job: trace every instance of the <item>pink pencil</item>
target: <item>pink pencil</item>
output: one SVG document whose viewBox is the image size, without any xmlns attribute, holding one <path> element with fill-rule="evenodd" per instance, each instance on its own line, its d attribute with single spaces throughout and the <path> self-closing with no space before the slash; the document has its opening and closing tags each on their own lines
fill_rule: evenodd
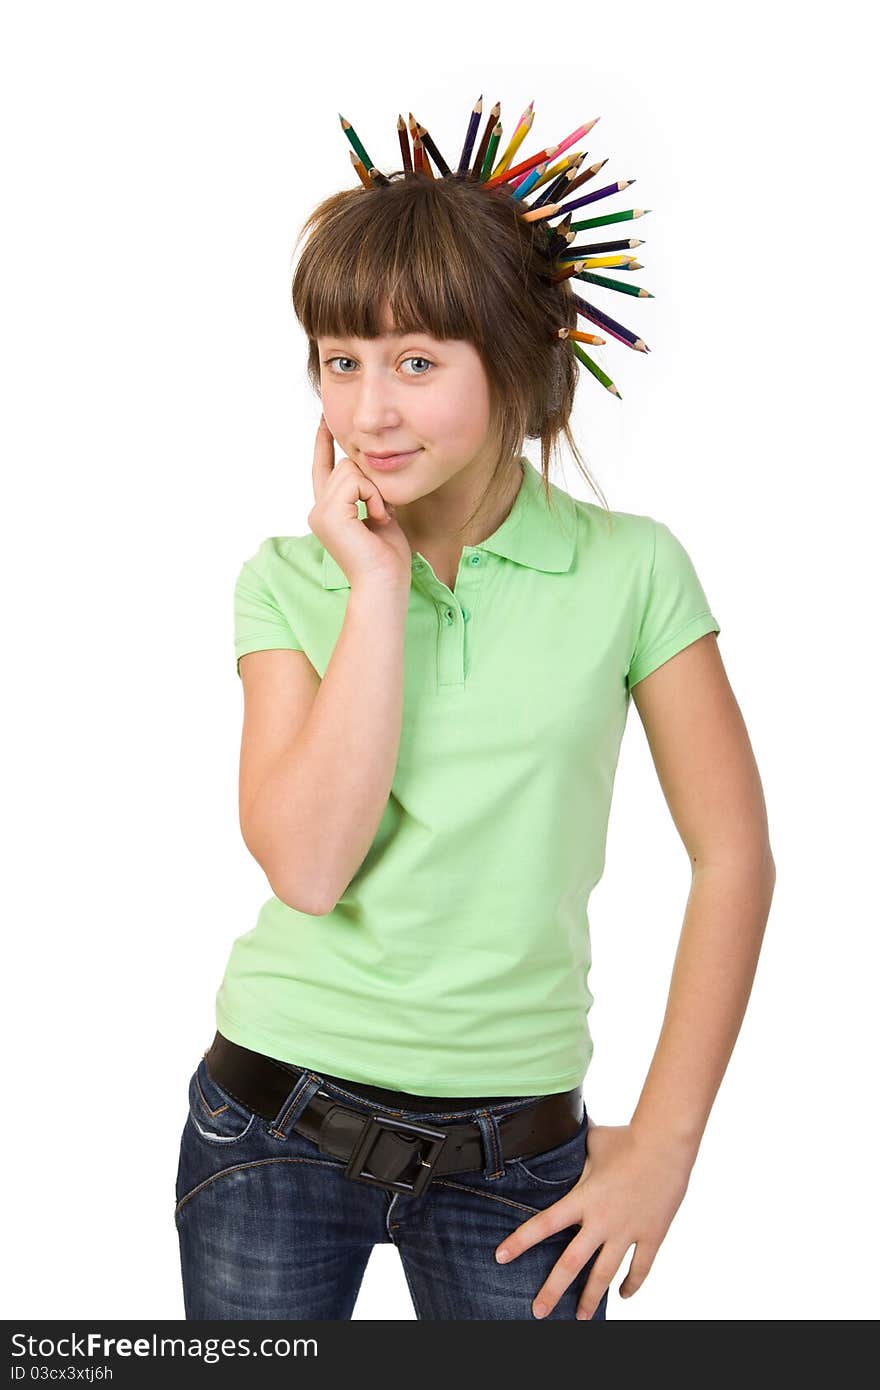
<svg viewBox="0 0 880 1390">
<path fill-rule="evenodd" d="M 554 152 L 554 159 L 568 149 L 590 131 L 600 118 L 598 117 L 580 126 L 558 145 Z M 511 188 L 516 188 L 528 175 L 528 171 L 511 182 Z"/>
</svg>

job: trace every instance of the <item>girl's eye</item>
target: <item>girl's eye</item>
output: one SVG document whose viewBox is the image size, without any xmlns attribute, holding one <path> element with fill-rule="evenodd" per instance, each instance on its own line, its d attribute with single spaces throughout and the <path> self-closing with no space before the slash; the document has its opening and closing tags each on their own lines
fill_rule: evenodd
<svg viewBox="0 0 880 1390">
<path fill-rule="evenodd" d="M 344 362 L 353 363 L 354 359 L 343 356 L 335 356 L 324 360 L 324 365 L 329 366 L 334 363 L 339 362 Z M 404 359 L 405 362 L 409 362 L 424 363 L 429 369 L 433 364 L 430 360 L 420 356 L 415 356 Z M 345 370 L 341 370 L 333 374 L 348 375 L 353 374 L 349 371 Z M 418 376 L 430 374 L 426 371 L 417 371 L 411 374 Z"/>
</svg>

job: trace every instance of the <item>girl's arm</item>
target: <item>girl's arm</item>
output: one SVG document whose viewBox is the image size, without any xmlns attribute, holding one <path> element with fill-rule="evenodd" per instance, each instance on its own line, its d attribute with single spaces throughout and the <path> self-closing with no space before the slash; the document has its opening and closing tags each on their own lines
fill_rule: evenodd
<svg viewBox="0 0 880 1390">
<path fill-rule="evenodd" d="M 409 591 L 365 586 L 351 590 L 341 631 L 322 680 L 318 677 L 302 651 L 258 651 L 240 657 L 240 670 L 245 693 L 240 782 L 240 822 L 245 843 L 266 873 L 275 894 L 291 907 L 317 916 L 331 911 L 366 856 L 387 805 L 396 765 L 402 724 L 404 637 Z"/>
<path fill-rule="evenodd" d="M 578 1228 L 533 1298 L 534 1316 L 546 1316 L 588 1261 L 594 1262 L 578 1300 L 577 1317 L 591 1319 L 631 1245 L 636 1247 L 618 1293 L 626 1298 L 641 1286 L 685 1194 L 703 1130 L 737 1036 L 751 988 L 775 882 L 763 794 L 748 736 L 724 671 L 714 633 L 706 633 L 632 686 L 666 800 L 691 860 L 693 879 L 660 1038 L 630 1125 L 589 1125 L 583 1176 L 569 1191 L 508 1234 L 495 1252 L 498 1260 L 515 1259 L 545 1238 Z"/>
<path fill-rule="evenodd" d="M 714 634 L 706 634 L 631 688 L 667 804 L 691 861 L 692 883 L 674 965 L 664 1021 L 655 1053 L 630 1124 L 634 1132 L 663 1148 L 678 1147 L 685 1161 L 693 1161 L 740 1028 L 752 986 L 776 880 L 762 786 L 743 718 L 726 676 Z"/>
</svg>

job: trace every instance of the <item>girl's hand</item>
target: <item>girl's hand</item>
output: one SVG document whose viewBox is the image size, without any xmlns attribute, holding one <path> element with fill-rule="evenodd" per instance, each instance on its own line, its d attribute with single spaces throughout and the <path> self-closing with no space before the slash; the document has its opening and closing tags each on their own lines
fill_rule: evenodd
<svg viewBox="0 0 880 1390">
<path fill-rule="evenodd" d="M 375 484 L 346 456 L 334 464 L 334 440 L 322 412 L 315 445 L 312 476 L 315 504 L 307 518 L 310 528 L 344 572 L 353 590 L 366 584 L 379 585 L 408 594 L 411 586 L 412 550 L 395 516 L 393 507 L 385 501 Z M 358 517 L 357 500 L 362 498 L 367 508 L 367 516 L 362 520 Z"/>
<path fill-rule="evenodd" d="M 511 1260 L 546 1237 L 577 1223 L 580 1227 L 538 1292 L 532 1306 L 536 1318 L 548 1314 L 597 1249 L 601 1247 L 578 1302 L 577 1317 L 591 1319 L 632 1243 L 637 1247 L 619 1292 L 625 1298 L 641 1287 L 687 1189 L 694 1154 L 636 1133 L 631 1126 L 600 1126 L 589 1123 L 586 1148 L 588 1155 L 581 1178 L 563 1197 L 516 1228 L 495 1251 L 496 1260 L 505 1249 Z"/>
</svg>

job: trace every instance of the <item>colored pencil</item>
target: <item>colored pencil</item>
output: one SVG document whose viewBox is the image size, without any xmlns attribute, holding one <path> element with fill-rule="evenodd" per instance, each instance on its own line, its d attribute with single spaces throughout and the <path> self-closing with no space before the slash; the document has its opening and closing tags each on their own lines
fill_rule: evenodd
<svg viewBox="0 0 880 1390">
<path fill-rule="evenodd" d="M 607 158 L 603 160 L 595 163 L 586 170 L 574 177 L 566 190 L 565 197 L 572 193 L 597 174 L 607 161 Z M 531 206 L 536 206 L 541 204 L 546 200 L 542 197 L 533 202 Z"/>
<path fill-rule="evenodd" d="M 414 145 L 414 155 L 416 150 L 418 151 L 419 168 L 421 173 L 433 181 L 434 175 L 421 137 L 417 135 Z"/>
<path fill-rule="evenodd" d="M 561 203 L 564 198 L 571 190 L 578 176 L 576 169 L 570 169 L 562 176 L 561 181 L 557 181 L 539 196 L 532 200 L 529 206 L 533 209 L 546 206 L 552 203 Z M 556 192 L 552 191 L 556 187 Z"/>
<path fill-rule="evenodd" d="M 613 394 L 622 399 L 620 392 L 611 379 L 578 345 L 577 341 L 569 340 L 572 349 L 576 356 L 605 387 Z"/>
<path fill-rule="evenodd" d="M 643 340 L 623 325 L 601 311 L 573 291 L 572 296 L 578 307 L 578 312 L 633 349 L 643 352 L 647 350 Z"/>
<path fill-rule="evenodd" d="M 546 170 L 539 183 L 551 179 L 564 170 L 569 168 L 574 158 L 573 154 L 572 156 L 564 156 L 553 164 Z M 526 174 L 520 174 L 508 181 L 511 187 L 515 188 L 519 187 L 528 175 Z"/>
<path fill-rule="evenodd" d="M 595 345 L 605 345 L 607 340 L 598 335 L 571 328 L 565 326 L 558 329 L 557 336 L 562 339 L 571 338 L 580 342 L 584 342 Z"/>
<path fill-rule="evenodd" d="M 351 123 L 338 112 L 343 131 L 357 154 L 364 164 L 365 168 L 373 167 L 373 162 L 358 137 Z"/>
<path fill-rule="evenodd" d="M 500 101 L 496 101 L 489 114 L 481 141 L 478 147 L 471 170 L 475 177 L 479 179 L 491 136 L 500 116 Z"/>
<path fill-rule="evenodd" d="M 548 203 L 547 205 L 534 208 L 522 214 L 523 221 L 530 222 L 537 221 L 557 215 L 562 210 L 562 205 L 557 203 Z"/>
<path fill-rule="evenodd" d="M 414 173 L 406 125 L 402 117 L 399 113 L 397 123 L 397 128 L 398 138 L 401 150 L 403 167 L 406 173 Z"/>
<path fill-rule="evenodd" d="M 558 151 L 559 147 L 554 145 L 547 147 L 516 166 L 502 173 L 493 174 L 492 178 L 487 181 L 487 186 L 491 187 L 502 182 L 507 182 L 517 174 L 528 174 L 536 164 L 549 161 Z"/>
<path fill-rule="evenodd" d="M 631 295 L 635 297 L 656 297 L 653 293 L 642 287 L 635 285 L 627 285 L 607 277 L 592 273 L 585 270 L 577 274 L 576 278 L 615 291 Z M 629 269 L 635 268 L 638 263 L 634 263 Z"/>
<path fill-rule="evenodd" d="M 630 238 L 569 247 L 565 255 L 579 257 L 608 253 L 614 251 L 623 251 L 630 250 L 639 245 L 644 244 L 644 239 Z"/>
<path fill-rule="evenodd" d="M 548 184 L 540 199 L 534 199 L 530 205 L 533 207 L 547 202 L 561 200 L 571 189 L 571 185 L 576 177 L 580 162 L 585 155 L 580 155 L 578 160 L 561 172 L 558 177 Z M 538 187 L 543 181 L 539 180 Z"/>
<path fill-rule="evenodd" d="M 482 113 L 482 95 L 481 93 L 471 112 L 456 173 L 462 175 L 468 172 L 474 143 L 479 125 L 480 117 Z"/>
<path fill-rule="evenodd" d="M 372 188 L 373 184 L 362 161 L 358 157 L 353 150 L 349 150 L 349 154 L 355 169 L 362 184 L 368 188 Z"/>
<path fill-rule="evenodd" d="M 609 213 L 602 216 L 578 222 L 572 224 L 574 231 L 588 230 L 622 221 L 641 217 L 649 213 L 652 209 L 629 209 L 613 213 Z"/>
<path fill-rule="evenodd" d="M 570 278 L 586 265 L 587 261 L 574 261 L 572 264 L 554 272 L 550 278 L 552 283 L 560 283 L 566 279 Z"/>
<path fill-rule="evenodd" d="M 564 211 L 571 211 L 578 207 L 590 204 L 603 198 L 624 190 L 637 180 L 632 180 L 618 180 L 591 193 L 570 201 L 566 201 L 564 205 L 560 204 L 560 207 L 564 206 Z"/>
<path fill-rule="evenodd" d="M 526 178 L 524 182 L 512 192 L 512 197 L 516 199 L 522 199 L 531 191 L 541 174 L 546 169 L 546 164 L 539 164 Z"/>
<path fill-rule="evenodd" d="M 417 130 L 425 148 L 433 159 L 439 170 L 442 176 L 447 176 L 451 175 L 452 171 L 440 152 L 427 129 L 423 125 L 418 125 Z"/>
<path fill-rule="evenodd" d="M 555 228 L 544 228 L 548 233 L 548 241 L 547 254 L 550 259 L 556 259 L 560 252 L 568 246 L 575 234 L 564 221 Z"/>
<path fill-rule="evenodd" d="M 499 120 L 494 127 L 480 173 L 480 179 L 484 183 L 492 166 L 493 159 L 499 143 L 503 128 Z"/>
<path fill-rule="evenodd" d="M 634 258 L 618 254 L 619 255 L 595 256 L 587 257 L 579 256 L 575 258 L 591 269 L 606 268 L 626 268 Z M 556 258 L 561 261 L 565 259 L 567 252 L 563 252 Z"/>
<path fill-rule="evenodd" d="M 580 126 L 556 146 L 557 152 L 562 152 L 570 148 L 574 143 L 585 135 L 589 133 L 600 118 L 598 117 Z"/>
<path fill-rule="evenodd" d="M 550 189 L 557 183 L 561 185 L 566 175 L 570 173 L 573 179 L 577 169 L 585 156 L 586 152 L 577 152 L 566 156 L 549 167 L 538 180 L 535 186 L 537 188 L 547 185 L 544 196 L 550 201 Z M 517 180 L 517 187 L 521 181 Z"/>
<path fill-rule="evenodd" d="M 408 114 L 407 124 L 412 144 L 414 168 L 416 172 L 424 172 L 424 168 L 426 159 L 425 153 L 417 133 L 417 124 L 411 110 Z M 416 158 L 416 145 L 418 141 L 419 159 Z"/>
<path fill-rule="evenodd" d="M 534 119 L 533 102 L 531 102 L 524 112 L 504 153 L 490 176 L 489 183 L 505 170 L 530 130 Z"/>
</svg>

